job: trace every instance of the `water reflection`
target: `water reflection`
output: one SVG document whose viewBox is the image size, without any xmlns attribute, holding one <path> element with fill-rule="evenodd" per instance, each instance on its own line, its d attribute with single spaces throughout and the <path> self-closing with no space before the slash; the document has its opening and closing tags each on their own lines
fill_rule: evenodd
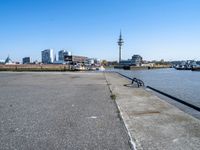
<svg viewBox="0 0 200 150">
<path fill-rule="evenodd" d="M 147 85 L 148 85 L 160 90 L 164 92 L 174 96 L 188 102 L 200 107 L 200 72 L 186 71 L 181 71 L 172 68 L 168 69 L 164 69 L 144 70 L 128 70 L 114 69 L 114 71 L 118 71 L 120 73 L 132 78 L 135 77 L 140 79 L 144 81 L 146 86 Z"/>
</svg>

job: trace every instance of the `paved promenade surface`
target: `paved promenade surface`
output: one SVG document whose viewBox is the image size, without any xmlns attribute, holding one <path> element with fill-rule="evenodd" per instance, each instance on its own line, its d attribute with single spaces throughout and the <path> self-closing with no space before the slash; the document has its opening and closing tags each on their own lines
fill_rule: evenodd
<svg viewBox="0 0 200 150">
<path fill-rule="evenodd" d="M 62 150 L 67 149 L 80 150 L 84 149 L 99 150 L 105 149 L 122 150 L 126 150 L 130 149 L 128 142 L 129 139 L 122 121 L 118 118 L 118 112 L 115 103 L 110 97 L 110 93 L 103 73 L 95 74 L 97 73 L 4 73 L 0 72 L 0 150 Z"/>
<path fill-rule="evenodd" d="M 135 145 L 138 150 L 200 150 L 200 120 L 197 119 L 183 112 L 149 92 L 141 88 L 126 87 L 124 84 L 129 84 L 130 81 L 116 74 L 107 73 L 106 78 L 110 87 L 112 91 L 116 96 L 116 102 L 119 108 L 123 119 Z"/>
</svg>

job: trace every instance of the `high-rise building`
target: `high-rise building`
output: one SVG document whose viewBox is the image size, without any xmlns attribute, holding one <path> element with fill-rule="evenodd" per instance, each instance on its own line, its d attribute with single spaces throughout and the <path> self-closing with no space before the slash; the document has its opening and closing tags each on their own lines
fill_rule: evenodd
<svg viewBox="0 0 200 150">
<path fill-rule="evenodd" d="M 54 58 L 53 62 L 56 62 L 57 61 L 56 57 L 56 53 L 54 56 Z"/>
<path fill-rule="evenodd" d="M 45 50 L 44 50 L 41 52 L 42 56 L 42 63 L 46 64 L 53 63 L 53 58 L 54 60 L 53 55 L 53 49 L 47 49 Z"/>
<path fill-rule="evenodd" d="M 58 53 L 58 60 L 60 61 L 64 61 L 64 57 L 67 56 L 71 56 L 71 52 L 69 52 L 65 50 L 60 50 Z"/>
<path fill-rule="evenodd" d="M 64 59 L 64 55 L 62 54 L 66 51 L 64 50 L 60 50 L 58 53 L 58 59 L 59 61 L 63 61 Z"/>
<path fill-rule="evenodd" d="M 30 57 L 25 57 L 22 59 L 22 63 L 25 64 L 29 64 L 30 62 Z"/>
<path fill-rule="evenodd" d="M 141 66 L 142 62 L 142 57 L 139 55 L 133 55 L 132 58 L 132 64 L 136 66 Z"/>
<path fill-rule="evenodd" d="M 125 60 L 121 60 L 120 64 L 123 66 L 141 66 L 143 61 L 141 56 L 139 55 L 134 55 L 133 54 L 132 59 Z"/>
</svg>

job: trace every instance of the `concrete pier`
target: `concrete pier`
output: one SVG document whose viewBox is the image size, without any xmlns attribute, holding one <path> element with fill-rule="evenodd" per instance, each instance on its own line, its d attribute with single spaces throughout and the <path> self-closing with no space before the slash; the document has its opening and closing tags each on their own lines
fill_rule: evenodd
<svg viewBox="0 0 200 150">
<path fill-rule="evenodd" d="M 0 76 L 0 150 L 83 150 L 100 150 L 104 149 L 125 150 L 130 150 L 129 139 L 122 120 L 118 117 L 118 113 L 114 102 L 110 97 L 110 93 L 105 78 L 102 73 L 97 74 L 95 73 L 61 73 L 57 72 L 53 73 L 49 72 L 15 73 L 10 72 L 2 73 L 1 71 Z"/>
<path fill-rule="evenodd" d="M 115 73 L 106 73 L 76 72 L 77 73 L 64 72 L 0 72 L 0 149 L 7 150 L 23 150 L 32 149 L 37 150 L 50 149 L 70 149 L 84 149 L 91 150 L 95 149 L 100 150 L 105 149 L 126 150 L 133 148 L 139 150 L 200 150 L 200 121 L 189 115 L 144 89 L 125 86 L 123 86 L 131 81 Z"/>
<path fill-rule="evenodd" d="M 106 73 L 106 79 L 111 90 L 112 94 L 116 95 L 116 102 L 119 108 L 122 117 L 131 137 L 133 145 L 138 150 L 200 150 L 200 120 L 197 119 L 187 114 L 175 107 L 142 88 L 125 87 L 124 84 L 129 84 L 131 81 L 121 77 L 120 75 L 111 73 Z"/>
</svg>

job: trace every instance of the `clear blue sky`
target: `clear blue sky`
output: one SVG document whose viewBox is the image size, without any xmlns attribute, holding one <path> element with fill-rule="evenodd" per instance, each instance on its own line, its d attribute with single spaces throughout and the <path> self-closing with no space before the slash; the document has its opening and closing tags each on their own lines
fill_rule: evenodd
<svg viewBox="0 0 200 150">
<path fill-rule="evenodd" d="M 129 59 L 133 54 L 140 54 L 145 60 L 158 60 L 162 59 L 169 60 L 176 60 L 193 59 L 200 60 L 200 0 L 0 0 L 0 59 L 4 59 L 9 54 L 12 59 L 20 61 L 22 57 L 31 56 L 33 60 L 37 59 L 40 60 L 41 50 L 48 48 L 53 48 L 56 54 L 58 50 L 65 48 L 76 55 L 84 55 L 90 57 L 96 57 L 101 59 L 118 60 L 118 48 L 117 43 L 120 29 L 122 29 L 123 38 L 125 42 L 122 53 L 122 59 Z"/>
</svg>

